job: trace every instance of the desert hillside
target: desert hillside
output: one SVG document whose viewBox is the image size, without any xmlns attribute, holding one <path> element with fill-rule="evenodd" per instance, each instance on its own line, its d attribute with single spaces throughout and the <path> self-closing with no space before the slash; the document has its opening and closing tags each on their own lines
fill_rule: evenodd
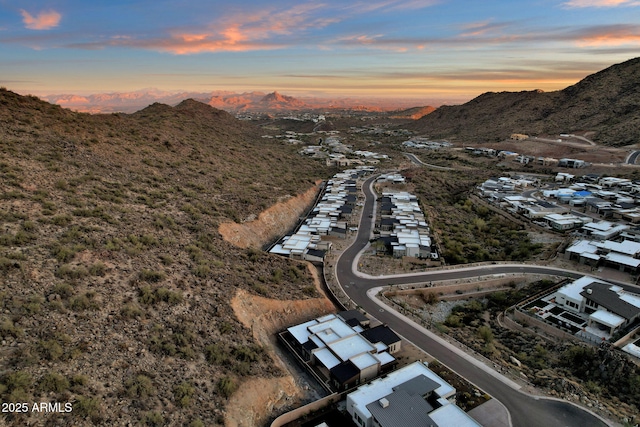
<svg viewBox="0 0 640 427">
<path fill-rule="evenodd" d="M 255 220 L 264 209 L 315 188 L 316 180 L 332 173 L 316 162 L 300 157 L 291 146 L 261 138 L 258 129 L 208 105 L 188 100 L 174 107 L 156 103 L 134 114 L 87 115 L 74 112 L 2 89 L 0 93 L 0 334 L 0 395 L 3 402 L 73 402 L 72 414 L 3 415 L 8 425 L 223 425 L 227 407 L 247 379 L 273 378 L 285 375 L 234 313 L 230 301 L 239 291 L 276 300 L 305 300 L 318 296 L 308 267 L 252 248 L 243 250 L 225 242 L 217 231 L 221 223 L 232 221 L 239 223 Z"/>
<path fill-rule="evenodd" d="M 620 146 L 640 143 L 640 58 L 635 58 L 591 75 L 574 85 L 560 91 L 546 93 L 538 90 L 518 92 L 488 92 L 462 105 L 441 107 L 409 126 L 413 130 L 435 137 L 452 138 L 471 141 L 488 142 L 504 140 L 514 133 L 536 135 L 590 132 L 595 141 L 605 145 Z"/>
</svg>

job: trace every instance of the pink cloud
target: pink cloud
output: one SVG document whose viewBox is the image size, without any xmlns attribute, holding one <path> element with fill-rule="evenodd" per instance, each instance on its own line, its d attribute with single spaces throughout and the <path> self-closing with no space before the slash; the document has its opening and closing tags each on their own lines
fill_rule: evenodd
<svg viewBox="0 0 640 427">
<path fill-rule="evenodd" d="M 631 6 L 640 6 L 640 2 L 636 0 L 571 0 L 564 3 L 564 7 L 575 8 L 585 8 L 589 7 L 604 8 L 608 7 Z"/>
<path fill-rule="evenodd" d="M 322 28 L 339 20 L 335 18 L 326 18 L 314 16 L 315 12 L 320 11 L 323 5 L 312 4 L 294 6 L 285 10 L 268 9 L 256 11 L 252 13 L 240 13 L 228 16 L 198 30 L 175 30 L 159 37 L 143 39 L 131 39 L 113 38 L 106 42 L 78 44 L 73 46 L 96 49 L 108 46 L 123 46 L 149 49 L 181 55 L 211 52 L 238 52 L 256 50 L 265 50 L 282 48 L 293 43 L 290 37 L 282 38 L 293 34 L 302 35 L 308 30 Z"/>
<path fill-rule="evenodd" d="M 462 31 L 460 35 L 462 37 L 477 37 L 486 35 L 491 33 L 495 33 L 509 26 L 509 24 L 505 22 L 501 23 L 493 23 L 490 21 L 483 21 L 481 22 L 474 22 L 466 24 L 461 27 Z"/>
<path fill-rule="evenodd" d="M 610 33 L 596 34 L 581 38 L 582 39 L 577 40 L 577 44 L 584 47 L 618 46 L 629 45 L 640 45 L 640 33 L 626 32 L 621 32 L 615 33 Z"/>
<path fill-rule="evenodd" d="M 30 13 L 22 9 L 20 11 L 26 28 L 36 30 L 47 30 L 52 28 L 57 27 L 61 19 L 61 14 L 53 10 L 39 12 L 36 16 L 31 15 Z"/>
</svg>

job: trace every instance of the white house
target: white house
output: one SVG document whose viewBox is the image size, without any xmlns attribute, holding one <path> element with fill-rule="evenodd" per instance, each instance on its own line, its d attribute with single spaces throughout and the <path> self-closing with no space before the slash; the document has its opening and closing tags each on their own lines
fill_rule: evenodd
<svg viewBox="0 0 640 427">
<path fill-rule="evenodd" d="M 449 384 L 428 368 L 426 363 L 415 362 L 359 388 L 355 391 L 347 395 L 347 410 L 355 424 L 362 427 L 426 427 L 436 425 L 440 427 L 481 427 L 479 424 L 453 403 L 448 400 L 454 397 L 456 390 Z"/>
<path fill-rule="evenodd" d="M 557 305 L 579 315 L 588 321 L 588 326 L 578 335 L 609 339 L 612 335 L 640 318 L 640 294 L 632 292 L 630 288 L 626 289 L 621 286 L 615 285 L 589 276 L 585 276 L 565 286 L 556 291 L 552 300 Z"/>
</svg>

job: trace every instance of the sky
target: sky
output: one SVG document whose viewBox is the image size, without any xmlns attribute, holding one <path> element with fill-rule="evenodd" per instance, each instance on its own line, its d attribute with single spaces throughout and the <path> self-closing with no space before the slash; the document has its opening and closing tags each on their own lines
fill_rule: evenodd
<svg viewBox="0 0 640 427">
<path fill-rule="evenodd" d="M 68 93 L 86 94 L 134 91 L 150 87 L 168 91 L 276 91 L 295 96 L 360 97 L 468 100 L 486 91 L 557 90 L 569 86 L 592 73 L 640 55 L 640 0 L 319 0 L 315 1 L 257 0 L 0 0 L 0 86 L 24 94 L 44 95 Z"/>
</svg>

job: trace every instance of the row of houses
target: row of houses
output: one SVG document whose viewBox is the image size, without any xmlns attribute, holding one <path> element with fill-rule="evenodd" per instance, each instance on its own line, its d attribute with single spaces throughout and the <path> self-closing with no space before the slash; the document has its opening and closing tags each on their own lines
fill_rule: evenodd
<svg viewBox="0 0 640 427">
<path fill-rule="evenodd" d="M 420 207 L 416 196 L 404 191 L 397 191 L 390 189 L 385 189 L 378 201 L 379 215 L 376 226 L 379 236 L 380 248 L 384 247 L 385 252 L 390 252 L 395 257 L 409 256 L 407 257 L 438 259 L 438 253 L 432 246 L 432 240 L 430 234 L 430 228 Z M 382 180 L 390 179 L 386 176 Z"/>
<path fill-rule="evenodd" d="M 334 135 L 330 135 L 321 140 L 321 145 L 308 145 L 300 150 L 299 154 L 316 158 L 324 158 L 326 162 L 327 166 L 350 167 L 358 165 L 370 165 L 377 164 L 382 160 L 388 159 L 389 155 L 363 150 L 354 150 L 350 147 L 342 143 L 340 137 Z"/>
<path fill-rule="evenodd" d="M 565 251 L 565 258 L 576 261 L 582 264 L 590 265 L 595 267 L 603 265 L 634 274 L 638 272 L 640 265 L 640 242 L 625 239 L 620 241 L 608 240 L 599 241 L 595 240 L 577 239 Z"/>
<path fill-rule="evenodd" d="M 540 190 L 545 200 L 540 200 L 515 194 L 519 191 L 526 191 L 538 182 L 532 179 L 507 177 L 491 178 L 478 187 L 480 194 L 487 199 L 504 208 L 533 220 L 541 219 L 549 214 L 574 215 L 574 218 L 561 218 L 556 215 L 545 218 L 552 228 L 559 231 L 565 231 L 578 228 L 591 220 L 587 216 L 594 213 L 603 219 L 620 220 L 630 223 L 640 223 L 640 198 L 633 192 L 635 184 L 626 179 L 608 177 L 602 178 L 584 176 L 584 182 L 575 183 L 568 187 Z M 574 175 L 559 172 L 555 181 L 565 181 L 574 179 Z M 558 203 L 550 203 L 548 199 L 553 199 Z"/>
<path fill-rule="evenodd" d="M 269 252 L 292 258 L 318 262 L 322 262 L 326 253 L 331 247 L 331 241 L 322 240 L 322 236 L 334 236 L 346 238 L 350 221 L 358 199 L 357 179 L 374 171 L 369 167 L 360 167 L 355 169 L 347 170 L 336 174 L 325 185 L 321 198 L 295 233 L 284 237 L 271 248 Z"/>
<path fill-rule="evenodd" d="M 426 149 L 430 149 L 435 150 L 445 148 L 449 148 L 453 145 L 451 143 L 445 140 L 438 141 L 434 141 L 424 137 L 415 137 L 402 143 L 403 148 Z"/>
</svg>

